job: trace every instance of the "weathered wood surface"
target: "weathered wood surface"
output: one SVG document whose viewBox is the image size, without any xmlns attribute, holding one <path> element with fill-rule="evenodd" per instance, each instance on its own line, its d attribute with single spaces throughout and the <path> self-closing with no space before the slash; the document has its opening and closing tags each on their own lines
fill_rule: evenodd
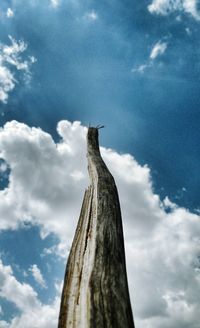
<svg viewBox="0 0 200 328">
<path fill-rule="evenodd" d="M 87 147 L 88 167 L 91 183 L 85 193 L 79 220 L 67 264 L 62 295 L 58 328 L 134 328 L 134 325 L 130 301 L 127 281 L 123 233 L 120 207 L 116 185 L 113 178 L 102 159 L 99 151 L 98 134 L 98 128 L 88 128 Z"/>
</svg>

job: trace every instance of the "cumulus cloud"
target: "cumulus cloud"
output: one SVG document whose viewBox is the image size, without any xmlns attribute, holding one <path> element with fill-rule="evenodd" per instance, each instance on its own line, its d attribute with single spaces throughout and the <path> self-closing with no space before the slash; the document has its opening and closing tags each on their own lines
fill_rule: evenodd
<svg viewBox="0 0 200 328">
<path fill-rule="evenodd" d="M 22 57 L 23 53 L 27 50 L 27 45 L 24 41 L 20 40 L 18 41 L 13 38 L 9 35 L 10 45 L 0 43 L 0 99 L 3 103 L 7 103 L 9 93 L 14 89 L 18 81 L 15 75 L 16 71 L 20 71 L 24 73 L 25 80 L 28 82 L 30 79 L 30 66 L 34 63 L 36 59 L 32 56 L 25 60 Z"/>
<path fill-rule="evenodd" d="M 199 20 L 200 20 L 200 14 L 198 11 L 198 0 L 153 0 L 151 4 L 148 7 L 149 12 L 156 14 L 165 15 L 167 15 L 173 12 L 179 11 L 180 12 L 184 12 L 191 15 L 194 19 Z"/>
<path fill-rule="evenodd" d="M 31 311 L 31 309 L 36 309 L 40 307 L 40 303 L 37 298 L 37 294 L 30 285 L 23 283 L 21 283 L 14 277 L 13 272 L 11 266 L 4 266 L 1 260 L 0 261 L 0 297 L 4 298 L 8 301 L 14 303 L 18 309 L 24 312 Z"/>
<path fill-rule="evenodd" d="M 61 143 L 55 144 L 50 135 L 36 128 L 31 128 L 24 124 L 13 121 L 6 124 L 0 131 L 0 157 L 8 160 L 5 161 L 11 166 L 10 182 L 8 188 L 1 191 L 0 204 L 0 228 L 4 229 L 17 227 L 24 221 L 30 221 L 42 225 L 42 235 L 44 236 L 51 231 L 55 232 L 65 240 L 68 239 L 66 234 L 68 223 L 70 221 L 73 230 L 75 222 L 71 219 L 78 216 L 84 189 L 87 185 L 86 161 L 84 161 L 86 150 L 85 139 L 86 129 L 76 122 L 72 125 L 68 122 L 61 121 L 58 125 L 58 132 L 62 138 Z M 58 218 L 59 219 L 55 220 L 55 212 Z M 14 149 L 18 149 L 17 153 Z"/>
<path fill-rule="evenodd" d="M 33 264 L 29 269 L 29 270 L 32 274 L 35 280 L 42 288 L 46 288 L 46 283 L 40 270 L 36 264 Z"/>
<path fill-rule="evenodd" d="M 200 217 L 184 208 L 179 207 L 167 198 L 161 203 L 160 197 L 153 192 L 150 169 L 146 166 L 140 166 L 131 154 L 120 154 L 111 149 L 101 148 L 102 156 L 115 178 L 118 187 L 121 204 L 124 227 L 128 274 L 133 310 L 137 327 L 160 328 L 171 328 L 184 327 L 197 328 L 199 324 L 200 266 Z M 87 129 L 78 122 L 71 123 L 67 121 L 58 122 L 57 130 L 60 136 L 60 141 L 56 144 L 50 135 L 38 128 L 33 128 L 15 121 L 7 123 L 0 131 L 0 157 L 5 159 L 11 169 L 9 185 L 5 190 L 1 191 L 0 204 L 1 229 L 18 228 L 25 221 L 40 225 L 43 236 L 51 232 L 55 233 L 59 237 L 61 244 L 61 249 L 69 247 L 74 231 L 79 213 L 84 191 L 88 183 L 86 156 L 86 133 Z M 48 308 L 44 305 L 38 310 L 38 301 L 33 290 L 29 289 L 34 304 L 33 318 L 39 328 L 57 326 L 56 320 L 48 326 L 45 322 L 49 317 L 44 315 L 44 319 L 41 323 L 37 316 L 43 317 L 43 310 L 47 309 L 53 315 L 58 309 L 58 304 Z M 9 327 L 33 327 L 29 321 L 29 326 L 21 324 L 22 320 L 26 321 L 26 314 L 22 314 L 15 325 Z M 56 251 L 52 248 L 43 253 Z M 7 268 L 9 277 L 13 274 Z M 5 291 L 2 297 L 7 297 Z"/>
<path fill-rule="evenodd" d="M 60 299 L 57 295 L 52 304 L 43 304 L 39 301 L 37 293 L 34 290 L 29 284 L 22 283 L 17 280 L 14 275 L 11 266 L 5 266 L 0 259 L 0 297 L 4 298 L 8 301 L 13 303 L 20 311 L 22 313 L 15 317 L 9 322 L 0 320 L 0 326 L 3 328 L 28 328 L 32 327 L 45 328 L 53 328 L 57 327 L 58 314 Z"/>
<path fill-rule="evenodd" d="M 162 15 L 166 15 L 171 12 L 177 10 L 181 10 L 182 8 L 182 0 L 153 0 L 151 4 L 148 6 L 148 10 L 152 13 L 160 14 Z"/>
<path fill-rule="evenodd" d="M 24 313 L 21 315 L 14 318 L 9 323 L 5 323 L 7 324 L 6 328 L 28 328 L 32 327 L 43 328 L 56 328 L 58 324 L 58 317 L 60 302 L 60 297 L 56 297 L 53 303 L 49 305 L 50 304 L 42 304 L 41 303 L 40 308 L 34 309 L 32 311 Z M 0 323 L 1 325 L 1 320 Z"/>
<path fill-rule="evenodd" d="M 199 263 L 196 263 L 199 255 L 199 227 L 199 218 L 193 214 L 189 213 L 184 209 L 180 209 L 173 210 L 171 214 L 165 215 L 164 220 L 157 225 L 155 230 L 147 237 L 142 237 L 126 243 L 128 258 L 128 266 L 131 288 L 134 291 L 133 298 L 134 309 L 138 319 L 138 327 L 146 326 L 149 327 L 168 327 L 173 328 L 180 327 L 197 327 L 199 297 L 198 295 L 200 286 L 199 281 L 200 276 L 198 271 Z M 196 226 L 197 232 L 193 231 Z M 135 265 L 131 264 L 134 260 Z M 149 296 L 151 294 L 151 303 Z"/>
</svg>

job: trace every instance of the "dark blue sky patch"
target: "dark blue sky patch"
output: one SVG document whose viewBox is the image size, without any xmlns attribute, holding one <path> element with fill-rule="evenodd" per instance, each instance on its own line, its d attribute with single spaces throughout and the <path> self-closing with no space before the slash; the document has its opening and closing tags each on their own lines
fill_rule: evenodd
<svg viewBox="0 0 200 328">
<path fill-rule="evenodd" d="M 9 181 L 10 169 L 8 165 L 4 160 L 0 158 L 0 190 L 3 190 L 8 187 Z"/>
<path fill-rule="evenodd" d="M 14 304 L 8 301 L 4 298 L 0 298 L 0 304 L 2 308 L 2 312 L 3 312 L 0 317 L 0 320 L 10 321 L 13 318 L 20 314 L 20 312 Z"/>
</svg>

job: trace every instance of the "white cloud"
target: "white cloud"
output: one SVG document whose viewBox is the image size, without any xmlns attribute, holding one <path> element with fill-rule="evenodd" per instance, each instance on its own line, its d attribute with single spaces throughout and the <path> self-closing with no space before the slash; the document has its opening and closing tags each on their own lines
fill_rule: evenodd
<svg viewBox="0 0 200 328">
<path fill-rule="evenodd" d="M 0 319 L 0 327 L 5 328 L 31 328 L 35 327 L 40 328 L 53 328 L 57 327 L 60 299 L 60 293 L 55 299 L 52 304 L 42 304 L 38 299 L 38 295 L 30 285 L 23 283 L 19 282 L 15 277 L 12 270 L 11 266 L 4 266 L 0 259 L 0 297 L 4 298 L 8 301 L 13 303 L 21 312 L 21 314 L 16 316 L 10 322 L 2 321 Z"/>
<path fill-rule="evenodd" d="M 1 57 L 0 58 L 1 62 L 5 62 L 11 64 L 20 70 L 21 69 L 27 69 L 27 64 L 26 62 L 22 62 L 20 55 L 27 49 L 27 44 L 23 41 L 16 41 L 15 39 L 10 36 L 9 37 L 11 43 L 8 47 L 8 45 L 0 44 L 1 53 Z"/>
<path fill-rule="evenodd" d="M 177 208 L 177 205 L 175 203 L 171 202 L 169 198 L 166 196 L 163 201 L 163 206 L 164 204 L 165 209 L 173 210 Z"/>
<path fill-rule="evenodd" d="M 153 191 L 149 167 L 139 165 L 132 155 L 126 154 L 122 155 L 111 149 L 101 148 L 102 156 L 115 178 L 118 187 L 122 210 L 125 238 L 129 282 L 134 314 L 137 327 L 160 328 L 172 328 L 183 327 L 197 328 L 199 324 L 200 266 L 199 258 L 200 248 L 200 217 L 172 203 L 167 196 L 163 203 Z M 0 157 L 4 158 L 11 168 L 10 181 L 8 188 L 1 192 L 0 205 L 1 229 L 18 228 L 26 220 L 39 225 L 44 236 L 50 232 L 56 233 L 62 243 L 59 251 L 68 250 L 70 240 L 73 236 L 81 205 L 84 189 L 88 184 L 86 156 L 86 128 L 77 122 L 60 121 L 58 125 L 58 132 L 61 137 L 60 142 L 56 144 L 50 135 L 37 128 L 31 128 L 24 124 L 13 121 L 7 123 L 0 131 Z M 9 327 L 33 327 L 33 321 L 37 323 L 38 328 L 57 327 L 58 304 L 49 308 L 45 304 L 38 310 L 38 301 L 34 291 L 29 288 L 34 306 L 33 316 L 23 314 Z M 43 312 L 45 308 L 54 319 L 54 327 L 49 319 Z M 12 293 L 3 292 L 4 297 Z M 52 248 L 46 254 L 56 250 Z M 43 322 L 38 320 L 44 316 Z M 28 324 L 22 325 L 27 320 Z M 165 208 L 169 209 L 166 214 Z M 49 327 L 45 321 L 50 323 Z"/>
<path fill-rule="evenodd" d="M 149 68 L 153 67 L 155 59 L 160 56 L 164 54 L 166 50 L 168 45 L 167 42 L 158 41 L 153 47 L 149 56 L 149 60 L 144 64 L 140 65 L 137 67 L 132 68 L 131 72 L 134 73 L 144 74 L 145 71 Z"/>
<path fill-rule="evenodd" d="M 0 322 L 1 328 L 9 328 L 9 324 L 5 321 L 4 320 L 0 320 Z"/>
<path fill-rule="evenodd" d="M 7 12 L 6 14 L 8 18 L 12 18 L 14 15 L 14 13 L 12 9 L 10 7 L 9 9 L 8 7 Z"/>
<path fill-rule="evenodd" d="M 35 280 L 42 288 L 46 288 L 46 286 L 47 288 L 46 283 L 40 270 L 36 264 L 33 264 L 29 269 L 29 270 L 32 274 Z"/>
<path fill-rule="evenodd" d="M 185 12 L 191 14 L 195 19 L 199 21 L 200 19 L 200 13 L 199 13 L 197 8 L 198 4 L 198 0 L 184 0 L 183 3 L 183 8 Z"/>
<path fill-rule="evenodd" d="M 181 327 L 198 327 L 198 310 L 200 285 L 198 280 L 199 274 L 195 270 L 195 266 L 199 266 L 195 261 L 199 255 L 199 217 L 187 212 L 185 209 L 176 209 L 171 214 L 165 215 L 164 221 L 159 223 L 154 231 L 147 237 L 141 237 L 127 243 L 128 266 L 131 288 L 134 292 L 133 297 L 133 301 L 135 313 L 138 319 L 138 327 L 146 326 L 151 327 L 168 327 L 172 328 Z M 194 231 L 195 226 L 198 231 Z M 151 302 L 149 297 L 151 294 Z"/>
<path fill-rule="evenodd" d="M 55 288 L 59 295 L 61 295 L 63 287 L 63 281 L 59 282 L 56 282 L 55 284 Z"/>
<path fill-rule="evenodd" d="M 23 312 L 21 316 L 18 316 L 11 320 L 12 321 L 8 324 L 8 328 L 39 328 L 56 328 L 58 324 L 58 318 L 60 302 L 60 297 L 56 297 L 53 303 L 49 305 L 47 304 L 41 304 L 40 308 L 38 308 L 29 312 L 24 313 Z"/>
<path fill-rule="evenodd" d="M 16 80 L 15 80 L 14 76 L 8 68 L 4 66 L 1 66 L 1 58 L 0 60 L 0 101 L 6 103 L 6 102 L 8 98 L 8 93 L 14 89 Z"/>
<path fill-rule="evenodd" d="M 87 185 L 86 162 L 84 161 L 86 150 L 85 140 L 86 130 L 77 121 L 72 125 L 68 122 L 61 121 L 58 125 L 58 131 L 62 138 L 61 143 L 55 144 L 50 135 L 38 129 L 29 127 L 14 121 L 6 124 L 4 128 L 0 130 L 0 147 L 1 151 L 0 156 L 7 159 L 7 164 L 11 163 L 11 170 L 9 187 L 1 192 L 0 203 L 0 228 L 4 229 L 17 227 L 24 220 L 31 220 L 43 226 L 42 232 L 43 236 L 50 231 L 56 232 L 64 240 L 68 239 L 65 231 L 67 231 L 68 222 L 71 222 L 70 236 L 75 226 L 76 222 L 72 222 L 71 218 L 78 217 L 81 201 L 85 186 Z M 55 220 L 55 212 L 57 212 L 58 220 Z M 15 147 L 19 150 L 15 153 Z M 79 182 L 77 184 L 77 178 L 79 178 Z"/>
<path fill-rule="evenodd" d="M 155 60 L 158 56 L 163 55 L 167 48 L 167 43 L 165 42 L 158 41 L 153 47 L 153 48 L 150 54 L 150 58 L 151 60 Z"/>
<path fill-rule="evenodd" d="M 6 103 L 8 99 L 9 94 L 15 87 L 17 80 L 15 77 L 15 71 L 23 71 L 27 82 L 30 78 L 30 66 L 35 62 L 35 58 L 33 56 L 26 60 L 22 58 L 23 53 L 27 50 L 27 44 L 21 40 L 17 41 L 9 35 L 9 37 L 11 44 L 7 45 L 0 43 L 0 101 Z"/>
<path fill-rule="evenodd" d="M 17 281 L 13 274 L 13 272 L 11 266 L 4 266 L 1 260 L 0 261 L 0 297 L 4 298 L 8 301 L 9 301 L 15 304 L 18 309 L 24 312 L 28 312 L 34 309 L 38 309 L 40 307 L 40 303 L 37 298 L 37 294 L 30 285 Z"/>
<path fill-rule="evenodd" d="M 164 15 L 166 15 L 171 12 L 177 10 L 181 10 L 182 8 L 182 0 L 153 0 L 151 4 L 148 6 L 148 10 L 152 13 Z"/>
<path fill-rule="evenodd" d="M 191 15 L 194 19 L 199 20 L 200 20 L 200 13 L 199 13 L 197 8 L 198 4 L 198 0 L 153 0 L 151 4 L 148 7 L 149 12 L 162 15 L 167 15 L 173 12 L 177 11 L 184 12 Z"/>
</svg>

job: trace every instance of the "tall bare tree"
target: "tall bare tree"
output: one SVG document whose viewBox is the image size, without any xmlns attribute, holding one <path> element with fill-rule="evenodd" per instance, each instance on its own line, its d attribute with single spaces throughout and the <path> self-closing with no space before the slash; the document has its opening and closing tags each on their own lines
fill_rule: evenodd
<svg viewBox="0 0 200 328">
<path fill-rule="evenodd" d="M 66 270 L 62 295 L 58 328 L 134 328 L 134 324 L 129 295 L 126 270 L 123 232 L 120 207 L 117 189 L 113 178 L 101 157 L 98 139 L 98 128 L 88 128 L 87 141 L 87 147 L 88 167 L 91 184 L 86 191 L 84 197 L 82 207 L 78 224 L 68 260 Z"/>
</svg>

